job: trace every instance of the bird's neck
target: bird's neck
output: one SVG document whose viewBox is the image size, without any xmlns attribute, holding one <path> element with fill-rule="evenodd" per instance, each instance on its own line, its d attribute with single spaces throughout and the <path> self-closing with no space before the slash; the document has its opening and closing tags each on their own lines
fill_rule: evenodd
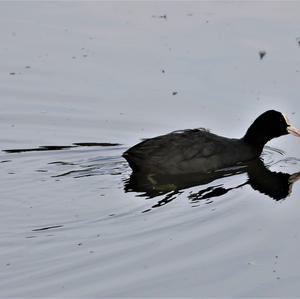
<svg viewBox="0 0 300 299">
<path fill-rule="evenodd" d="M 263 148 L 267 142 L 271 140 L 271 138 L 268 138 L 267 134 L 264 134 L 263 130 L 261 131 L 257 131 L 254 126 L 250 126 L 242 140 L 253 147 L 260 153 L 262 152 Z"/>
</svg>

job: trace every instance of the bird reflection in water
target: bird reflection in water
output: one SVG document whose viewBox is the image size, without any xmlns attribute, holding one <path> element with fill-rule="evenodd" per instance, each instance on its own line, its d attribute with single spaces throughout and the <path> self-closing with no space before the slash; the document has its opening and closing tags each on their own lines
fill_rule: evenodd
<svg viewBox="0 0 300 299">
<path fill-rule="evenodd" d="M 230 168 L 212 172 L 207 174 L 197 174 L 197 173 L 181 175 L 165 175 L 150 173 L 133 172 L 128 180 L 125 181 L 124 188 L 125 192 L 134 192 L 141 193 L 140 196 L 151 198 L 164 195 L 152 208 L 160 207 L 172 201 L 187 188 L 209 184 L 214 181 L 226 177 L 246 173 L 247 177 L 246 181 L 236 186 L 230 188 L 226 188 L 221 184 L 206 187 L 196 192 L 193 192 L 188 195 L 188 199 L 193 203 L 201 201 L 208 203 L 212 202 L 212 198 L 218 197 L 223 195 L 234 189 L 238 189 L 249 184 L 255 190 L 268 196 L 276 201 L 284 199 L 291 193 L 292 189 L 293 183 L 300 179 L 300 171 L 292 174 L 272 171 L 258 158 L 252 161 Z"/>
</svg>

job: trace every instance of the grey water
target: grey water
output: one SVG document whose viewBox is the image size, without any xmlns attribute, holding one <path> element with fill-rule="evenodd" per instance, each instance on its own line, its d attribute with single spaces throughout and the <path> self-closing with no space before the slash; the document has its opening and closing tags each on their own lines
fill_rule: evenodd
<svg viewBox="0 0 300 299">
<path fill-rule="evenodd" d="M 0 238 L 0 298 L 79 298 L 252 297 L 297 297 L 300 290 L 299 238 L 300 140 L 292 136 L 281 137 L 268 144 L 260 158 L 247 165 L 221 170 L 211 176 L 173 177 L 135 176 L 122 156 L 123 151 L 141 140 L 179 129 L 205 127 L 218 134 L 230 137 L 241 137 L 252 121 L 263 111 L 273 108 L 286 113 L 294 125 L 300 127 L 298 103 L 300 58 L 298 10 L 300 6 L 297 2 L 142 2 L 0 2 L 0 67 L 0 179 L 1 183 Z"/>
</svg>

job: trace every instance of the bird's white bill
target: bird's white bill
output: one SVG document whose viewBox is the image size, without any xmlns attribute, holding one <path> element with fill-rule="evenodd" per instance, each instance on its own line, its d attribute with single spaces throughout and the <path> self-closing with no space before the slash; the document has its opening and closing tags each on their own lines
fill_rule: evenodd
<svg viewBox="0 0 300 299">
<path fill-rule="evenodd" d="M 300 131 L 291 125 L 290 124 L 287 128 L 288 133 L 289 133 L 295 136 L 300 137 Z"/>
<path fill-rule="evenodd" d="M 300 137 L 300 131 L 297 129 L 292 125 L 291 124 L 288 118 L 285 114 L 282 114 L 286 122 L 288 127 L 287 128 L 288 133 L 289 133 L 295 136 Z"/>
</svg>

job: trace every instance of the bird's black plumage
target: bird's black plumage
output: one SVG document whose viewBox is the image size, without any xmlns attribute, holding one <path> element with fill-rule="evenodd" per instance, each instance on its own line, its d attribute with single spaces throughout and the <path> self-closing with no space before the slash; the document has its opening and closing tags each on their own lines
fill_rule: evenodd
<svg viewBox="0 0 300 299">
<path fill-rule="evenodd" d="M 192 129 L 180 131 L 176 131 L 168 134 L 145 140 L 127 150 L 123 155 L 133 170 L 151 173 L 162 173 L 174 175 L 188 173 L 205 173 L 231 166 L 259 157 L 265 144 L 272 139 L 290 133 L 300 136 L 300 132 L 291 126 L 287 118 L 282 113 L 272 110 L 265 112 L 257 118 L 249 128 L 243 138 L 238 139 L 228 138 L 216 135 L 204 129 Z"/>
</svg>

